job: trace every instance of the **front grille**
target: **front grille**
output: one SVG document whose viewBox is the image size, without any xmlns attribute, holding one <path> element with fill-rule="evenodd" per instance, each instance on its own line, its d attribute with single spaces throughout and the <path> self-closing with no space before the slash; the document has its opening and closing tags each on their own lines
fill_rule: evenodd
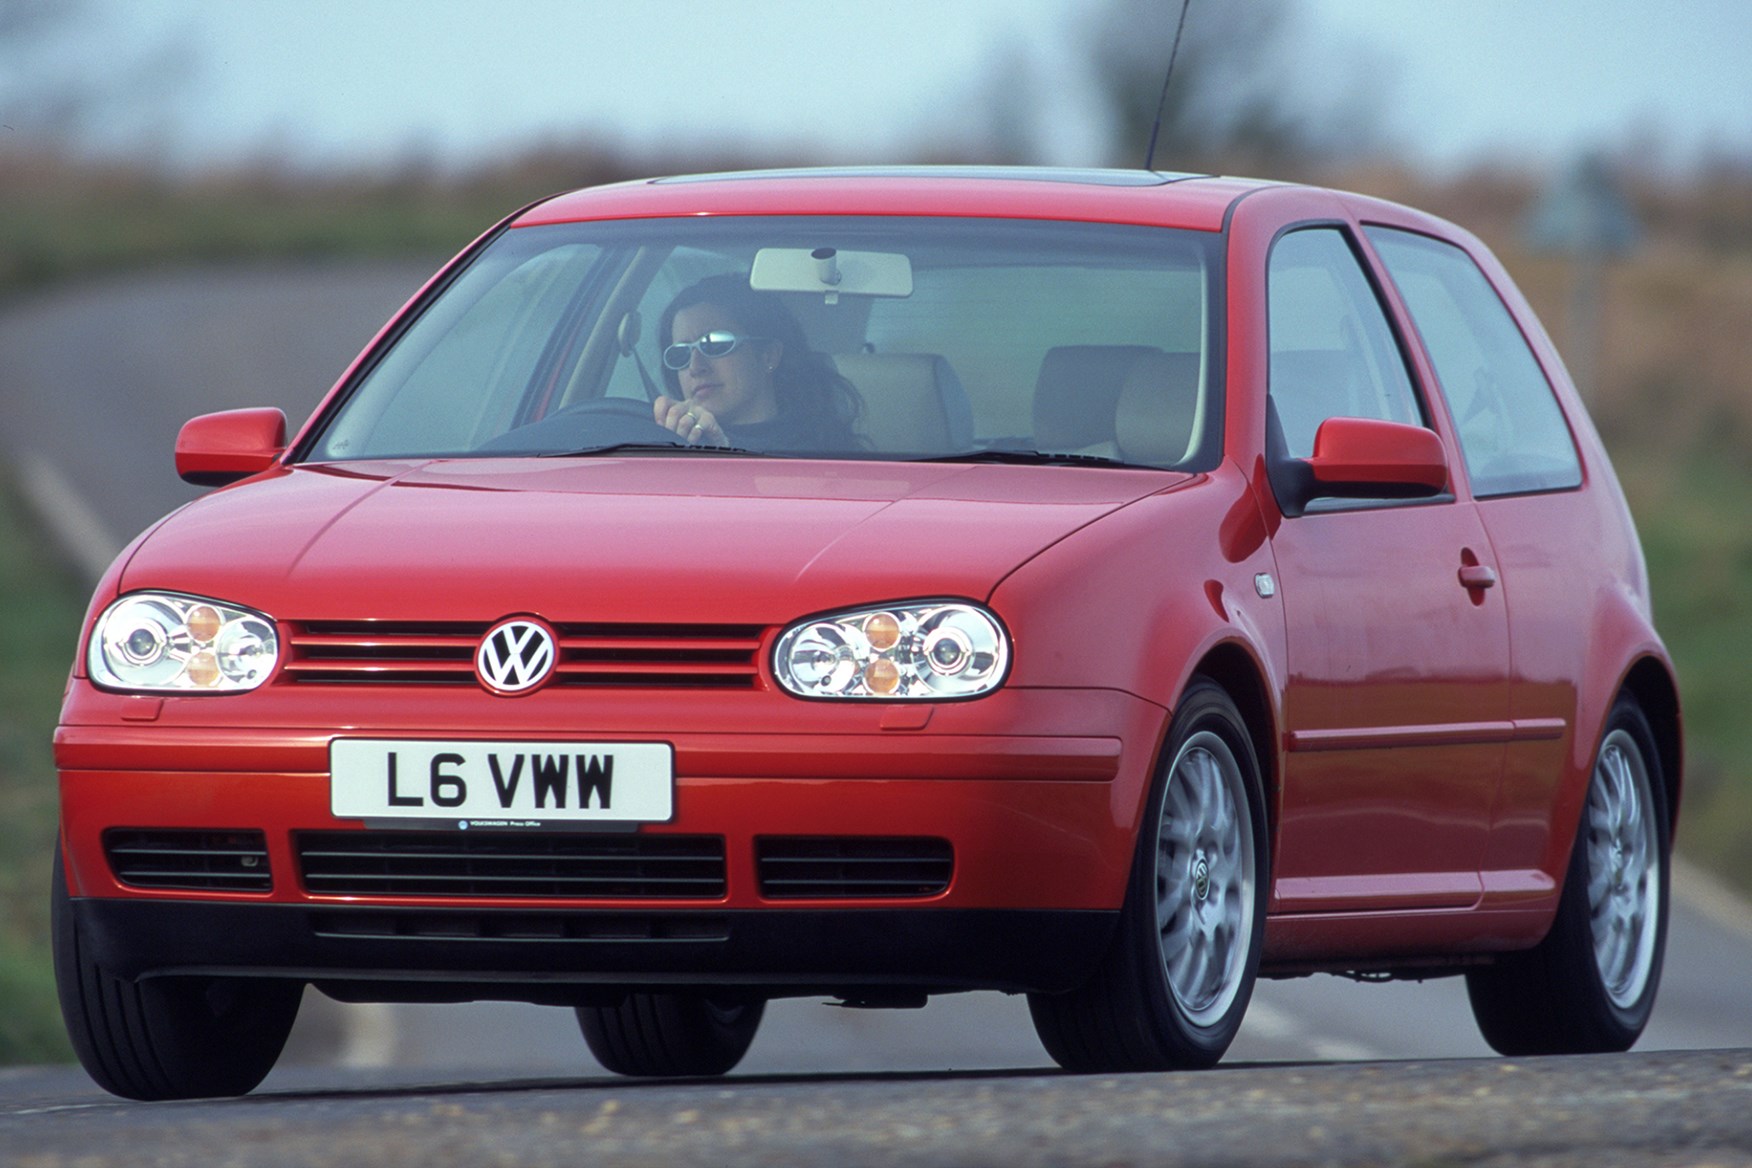
<svg viewBox="0 0 1752 1168">
<path fill-rule="evenodd" d="M 115 879 L 126 886 L 149 889 L 256 892 L 271 891 L 272 883 L 264 833 L 255 831 L 109 829 L 103 836 L 104 850 Z"/>
<path fill-rule="evenodd" d="M 953 873 L 953 849 L 947 840 L 933 838 L 833 837 L 765 837 L 757 840 L 757 868 L 761 896 L 771 899 L 804 898 L 912 898 L 936 895 L 946 890 Z"/>
<path fill-rule="evenodd" d="M 722 837 L 662 835 L 572 835 L 544 833 L 462 832 L 301 832 L 293 837 L 305 889 L 319 895 L 609 899 L 696 899 L 721 897 L 725 890 L 725 845 Z"/>
<path fill-rule="evenodd" d="M 766 629 L 757 625 L 575 623 L 555 625 L 560 642 L 554 686 L 753 689 L 758 681 L 757 653 Z M 483 622 L 312 621 L 292 624 L 285 678 L 300 684 L 476 685 L 473 657 L 490 624 Z"/>
</svg>

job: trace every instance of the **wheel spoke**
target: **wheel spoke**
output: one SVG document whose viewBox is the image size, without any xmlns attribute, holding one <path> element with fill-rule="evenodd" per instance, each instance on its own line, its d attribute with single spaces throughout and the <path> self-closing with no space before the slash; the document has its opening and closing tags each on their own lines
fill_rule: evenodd
<svg viewBox="0 0 1752 1168">
<path fill-rule="evenodd" d="M 1587 895 L 1596 966 L 1609 998 L 1623 1008 L 1641 998 L 1653 968 L 1658 924 L 1660 851 L 1652 791 L 1640 746 L 1626 731 L 1617 728 L 1603 742 L 1589 791 L 1587 815 Z"/>
<path fill-rule="evenodd" d="M 1588 878 L 1587 895 L 1591 914 L 1597 921 L 1607 910 L 1610 897 L 1611 875 L 1600 863 L 1590 863 Z"/>
<path fill-rule="evenodd" d="M 1246 818 L 1245 787 L 1232 751 L 1216 734 L 1196 734 L 1182 747 L 1169 774 L 1156 837 L 1156 915 L 1163 966 L 1173 997 L 1198 1025 L 1221 1016 L 1240 988 L 1241 953 L 1252 937 L 1251 828 Z"/>
</svg>

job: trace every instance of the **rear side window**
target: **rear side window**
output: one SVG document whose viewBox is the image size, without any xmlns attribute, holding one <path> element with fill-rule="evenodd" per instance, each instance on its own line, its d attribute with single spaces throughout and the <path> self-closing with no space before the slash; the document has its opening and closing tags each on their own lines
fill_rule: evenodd
<svg viewBox="0 0 1752 1168">
<path fill-rule="evenodd" d="M 1454 415 L 1474 494 L 1483 497 L 1575 488 L 1582 482 L 1581 468 L 1570 432 L 1548 381 L 1511 314 L 1471 257 L 1458 247 L 1409 232 L 1372 226 L 1366 230 L 1409 310 Z"/>
<path fill-rule="evenodd" d="M 1319 425 L 1329 417 L 1364 418 L 1423 425 L 1423 418 L 1407 369 L 1378 298 L 1344 235 L 1332 228 L 1295 230 L 1274 244 L 1269 263 L 1270 400 L 1290 457 L 1310 457 Z"/>
</svg>

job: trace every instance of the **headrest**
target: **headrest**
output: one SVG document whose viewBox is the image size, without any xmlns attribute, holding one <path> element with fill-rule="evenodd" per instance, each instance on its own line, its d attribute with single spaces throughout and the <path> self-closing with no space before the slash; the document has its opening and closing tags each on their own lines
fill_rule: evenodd
<svg viewBox="0 0 1752 1168">
<path fill-rule="evenodd" d="M 946 453 L 967 449 L 972 445 L 972 416 L 965 390 L 946 360 L 936 354 L 846 354 L 834 358 L 840 374 L 856 387 L 863 401 L 864 413 L 861 429 L 876 450 L 889 452 Z"/>
<path fill-rule="evenodd" d="M 1044 357 L 1037 380 L 1033 404 L 1033 437 L 1040 449 L 1070 451 L 1114 440 L 1115 410 L 1125 377 L 1135 362 L 1147 354 L 1159 354 L 1161 350 L 1141 345 L 1115 346 L 1074 345 L 1051 348 Z"/>
<path fill-rule="evenodd" d="M 1120 455 L 1124 460 L 1159 465 L 1174 464 L 1185 458 L 1191 441 L 1198 407 L 1200 354 L 1152 352 L 1138 359 L 1124 379 L 1115 414 L 1115 441 Z"/>
</svg>

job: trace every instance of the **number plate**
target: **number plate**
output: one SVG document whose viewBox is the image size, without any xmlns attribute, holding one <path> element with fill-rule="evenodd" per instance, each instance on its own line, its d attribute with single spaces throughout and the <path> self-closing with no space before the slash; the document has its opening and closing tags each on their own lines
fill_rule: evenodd
<svg viewBox="0 0 1752 1168">
<path fill-rule="evenodd" d="M 663 743 L 572 743 L 338 739 L 331 743 L 331 810 L 336 817 L 372 819 L 425 819 L 526 824 L 553 821 L 627 823 L 668 821 L 673 815 L 673 750 Z"/>
</svg>

